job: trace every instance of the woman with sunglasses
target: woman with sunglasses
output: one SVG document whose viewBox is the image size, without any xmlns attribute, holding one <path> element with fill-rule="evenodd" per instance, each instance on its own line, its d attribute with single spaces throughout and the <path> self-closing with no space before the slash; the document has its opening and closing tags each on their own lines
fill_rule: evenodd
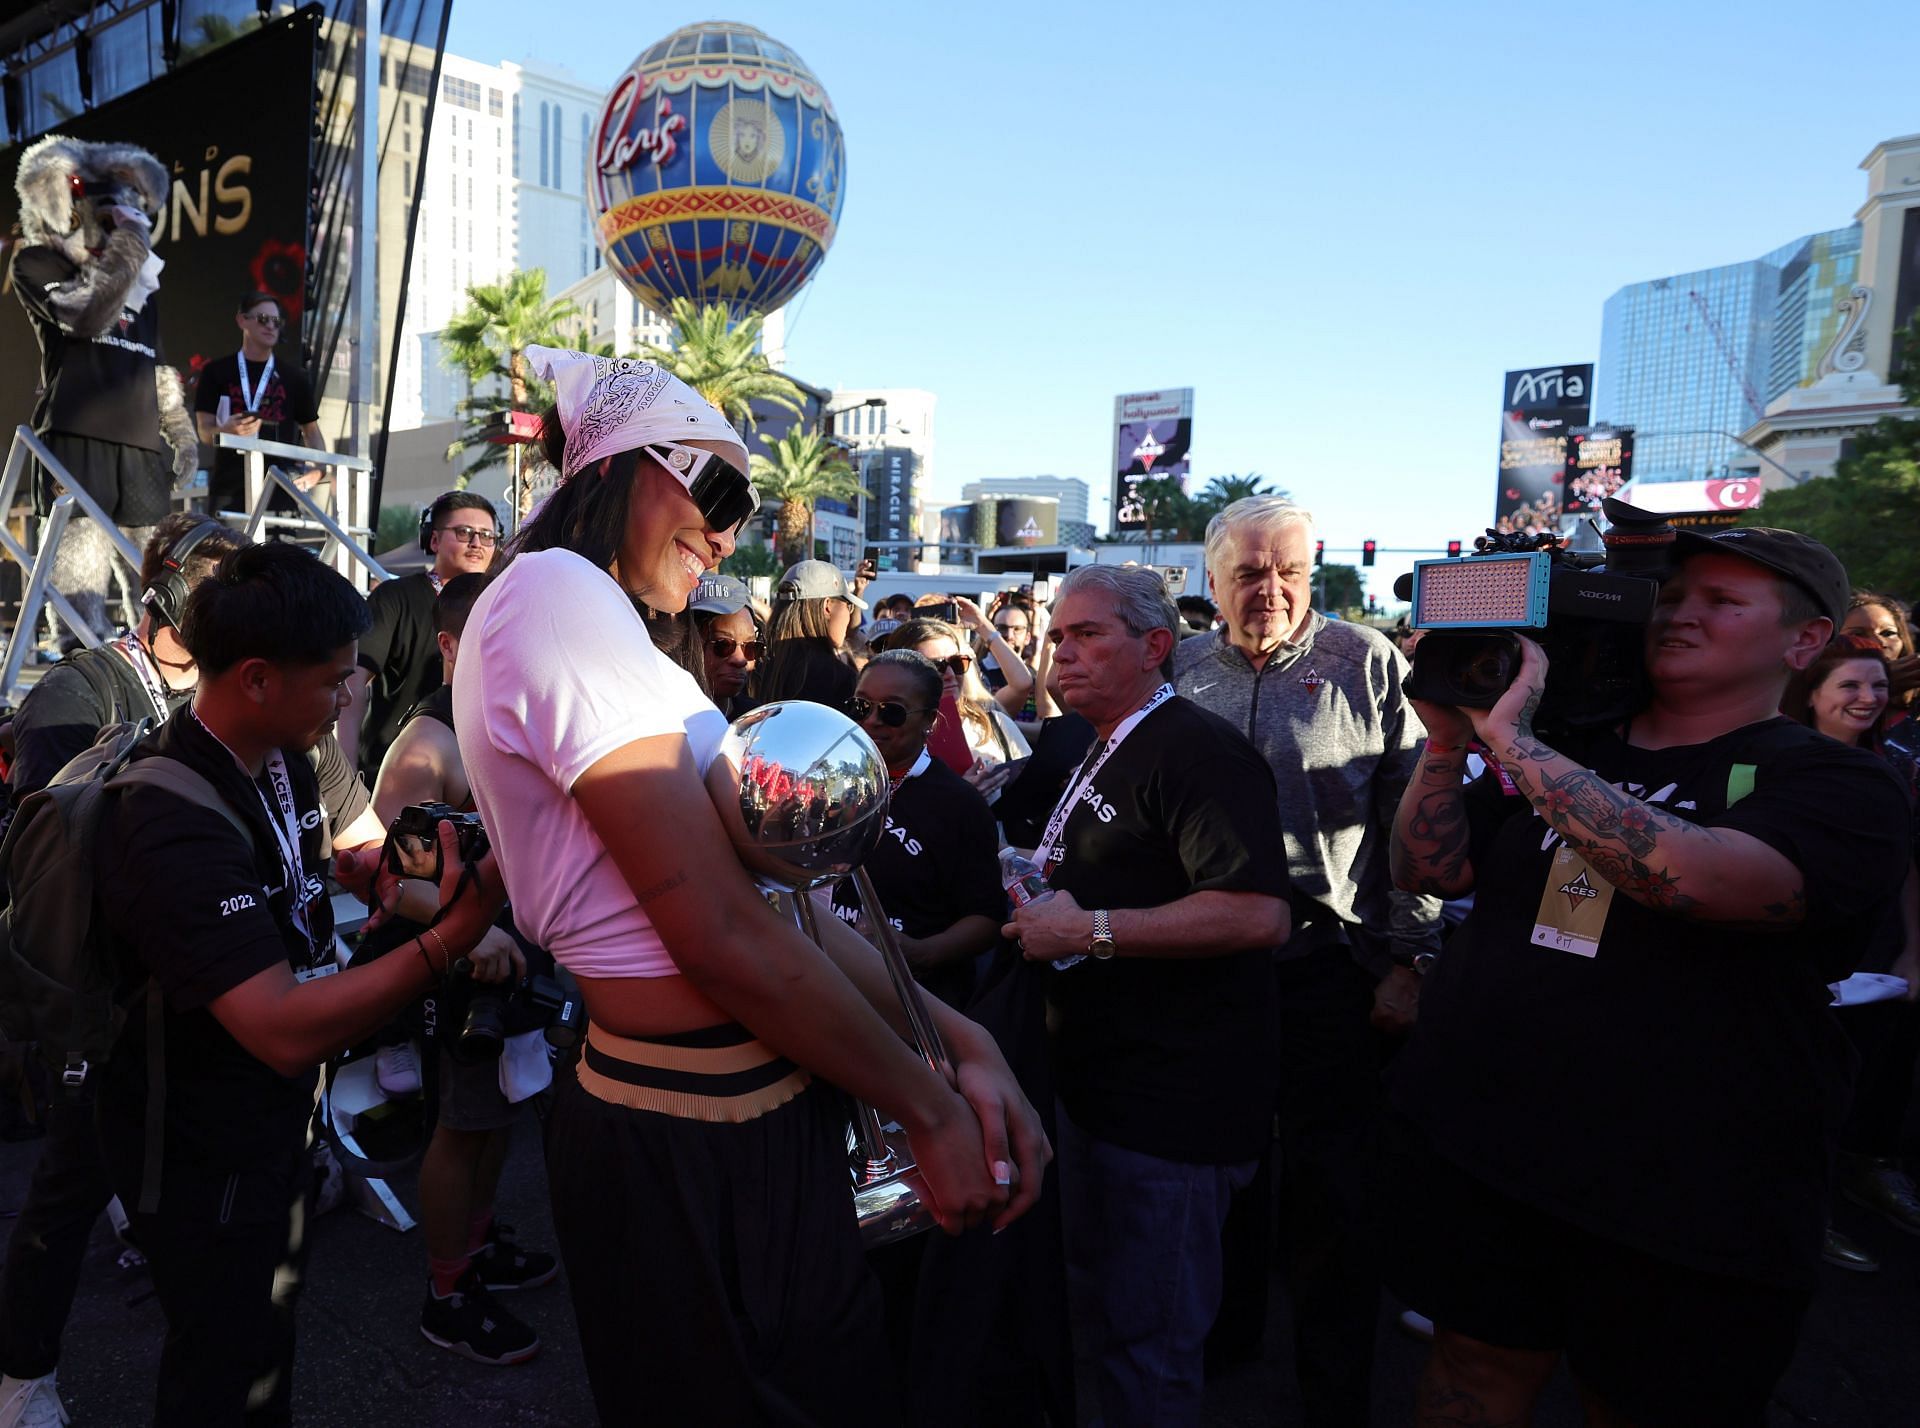
<svg viewBox="0 0 1920 1428">
<path fill-rule="evenodd" d="M 957 1092 L 901 1039 L 901 1009 L 873 951 L 833 919 L 822 919 L 825 952 L 770 911 L 738 860 L 739 793 L 717 751 L 727 723 L 690 676 L 654 649 L 635 606 L 680 612 L 756 506 L 741 439 L 694 390 L 651 363 L 528 347 L 529 362 L 557 391 L 544 433 L 560 481 L 470 615 L 453 686 L 465 768 L 506 882 L 519 927 L 578 977 L 590 1023 L 576 1067 L 561 1078 L 546 1130 L 551 1200 L 589 1378 L 602 1422 L 839 1424 L 888 1416 L 870 1374 L 884 1354 L 878 1295 L 866 1268 L 851 1206 L 839 1086 L 906 1127 L 943 1229 L 1008 1221 L 1030 1205 L 1051 1151 L 987 1033 L 941 1007 L 933 1011 L 957 1065 Z"/>
<path fill-rule="evenodd" d="M 914 619 L 903 626 L 889 638 L 889 649 L 913 649 L 942 669 L 944 697 L 954 701 L 974 766 L 967 777 L 992 798 L 1008 776 L 1008 766 L 1030 757 L 1031 749 L 1024 735 L 990 695 L 980 677 L 964 633 L 951 624 L 928 619 Z"/>
<path fill-rule="evenodd" d="M 742 697 L 762 652 L 762 636 L 746 584 L 735 578 L 712 573 L 701 581 L 689 606 L 703 664 L 703 683 L 715 704 L 730 718 L 746 711 Z"/>
</svg>

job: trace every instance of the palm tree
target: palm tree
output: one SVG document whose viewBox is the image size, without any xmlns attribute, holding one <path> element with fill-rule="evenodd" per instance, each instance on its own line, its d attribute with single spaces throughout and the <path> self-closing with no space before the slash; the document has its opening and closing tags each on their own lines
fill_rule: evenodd
<svg viewBox="0 0 1920 1428">
<path fill-rule="evenodd" d="M 1197 523 L 1201 525 L 1194 500 L 1188 496 L 1177 477 L 1161 477 L 1141 481 L 1136 489 L 1144 512 L 1145 538 L 1149 541 L 1190 541 L 1195 539 L 1194 530 Z"/>
<path fill-rule="evenodd" d="M 764 353 L 756 350 L 763 320 L 758 316 L 747 316 L 730 328 L 727 306 L 714 302 L 702 307 L 685 298 L 674 298 L 669 315 L 676 329 L 671 347 L 645 346 L 640 352 L 689 384 L 742 432 L 754 424 L 752 404 L 757 399 L 785 409 L 797 417 L 802 416 L 801 389 L 790 379 L 773 368 Z"/>
<path fill-rule="evenodd" d="M 777 440 L 759 439 L 772 453 L 771 457 L 754 454 L 750 459 L 752 478 L 763 498 L 781 501 L 776 541 L 783 567 L 811 556 L 812 510 L 819 499 L 849 500 L 867 493 L 836 446 L 830 444 L 817 428 L 794 428 Z"/>
<path fill-rule="evenodd" d="M 467 429 L 447 447 L 447 460 L 456 460 L 467 447 L 481 443 L 481 432 L 496 414 L 503 411 L 529 412 L 541 410 L 551 401 L 551 389 L 529 369 L 524 353 L 530 343 L 564 348 L 571 344 L 564 327 L 581 316 L 572 301 L 548 301 L 544 269 L 514 271 L 503 283 L 477 285 L 467 289 L 468 306 L 452 318 L 442 332 L 445 362 L 466 375 L 470 395 L 461 402 Z M 506 447 L 488 444 L 484 452 L 466 471 L 459 484 L 463 486 L 472 473 L 504 460 Z"/>
<path fill-rule="evenodd" d="M 1212 518 L 1234 502 L 1248 497 L 1286 494 L 1269 488 L 1258 473 L 1250 473 L 1244 476 L 1230 474 L 1213 478 L 1193 499 L 1193 514 L 1196 527 L 1202 535 Z"/>
</svg>

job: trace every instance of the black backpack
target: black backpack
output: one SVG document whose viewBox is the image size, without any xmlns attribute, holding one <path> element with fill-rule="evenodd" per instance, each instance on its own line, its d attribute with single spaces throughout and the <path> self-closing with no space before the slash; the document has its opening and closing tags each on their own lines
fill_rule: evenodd
<svg viewBox="0 0 1920 1428">
<path fill-rule="evenodd" d="M 65 1094 L 78 1095 L 91 1071 L 106 1062 L 140 993 L 122 996 L 123 980 L 96 920 L 95 856 L 97 835 L 113 789 L 142 785 L 165 788 L 190 803 L 217 811 L 252 844 L 255 837 L 243 819 L 204 777 L 178 760 L 155 755 L 129 765 L 131 754 L 152 726 L 149 720 L 103 728 L 95 744 L 64 767 L 48 785 L 21 801 L 0 845 L 0 873 L 11 896 L 0 916 L 0 1033 L 12 1042 L 37 1042 Z M 156 1209 L 165 1078 L 162 1036 L 163 996 L 151 977 L 144 986 L 148 1024 L 148 1108 L 141 1210 Z"/>
</svg>

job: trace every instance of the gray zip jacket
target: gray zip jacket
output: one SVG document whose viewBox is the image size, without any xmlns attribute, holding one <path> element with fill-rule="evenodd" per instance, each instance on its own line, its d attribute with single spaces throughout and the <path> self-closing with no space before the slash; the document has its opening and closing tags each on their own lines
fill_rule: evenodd
<svg viewBox="0 0 1920 1428">
<path fill-rule="evenodd" d="M 1439 948 L 1440 900 L 1395 891 L 1389 867 L 1389 842 L 1400 797 L 1415 771 L 1425 730 L 1403 692 L 1407 663 L 1386 637 L 1369 627 L 1334 621 L 1314 612 L 1297 640 L 1283 643 L 1258 671 L 1222 631 L 1183 640 L 1174 653 L 1175 685 L 1181 695 L 1228 720 L 1244 732 L 1274 770 L 1293 889 L 1373 936 L 1353 940 L 1355 959 L 1378 977 L 1389 969 L 1388 942 L 1410 953 Z M 1322 937 L 1297 937 L 1278 956 L 1300 956 L 1325 942 Z"/>
</svg>

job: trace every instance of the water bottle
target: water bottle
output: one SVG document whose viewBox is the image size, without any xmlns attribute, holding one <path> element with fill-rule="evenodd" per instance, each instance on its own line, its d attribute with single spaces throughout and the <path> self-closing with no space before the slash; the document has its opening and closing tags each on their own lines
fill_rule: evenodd
<svg viewBox="0 0 1920 1428">
<path fill-rule="evenodd" d="M 1048 885 L 1041 869 L 1022 853 L 1010 846 L 1002 849 L 999 856 L 1002 883 L 1012 907 L 1016 909 L 1029 903 L 1043 901 L 1053 896 L 1055 890 Z M 1064 970 L 1085 959 L 1083 954 L 1076 954 L 1065 958 L 1055 959 L 1052 965 L 1058 970 Z"/>
</svg>

